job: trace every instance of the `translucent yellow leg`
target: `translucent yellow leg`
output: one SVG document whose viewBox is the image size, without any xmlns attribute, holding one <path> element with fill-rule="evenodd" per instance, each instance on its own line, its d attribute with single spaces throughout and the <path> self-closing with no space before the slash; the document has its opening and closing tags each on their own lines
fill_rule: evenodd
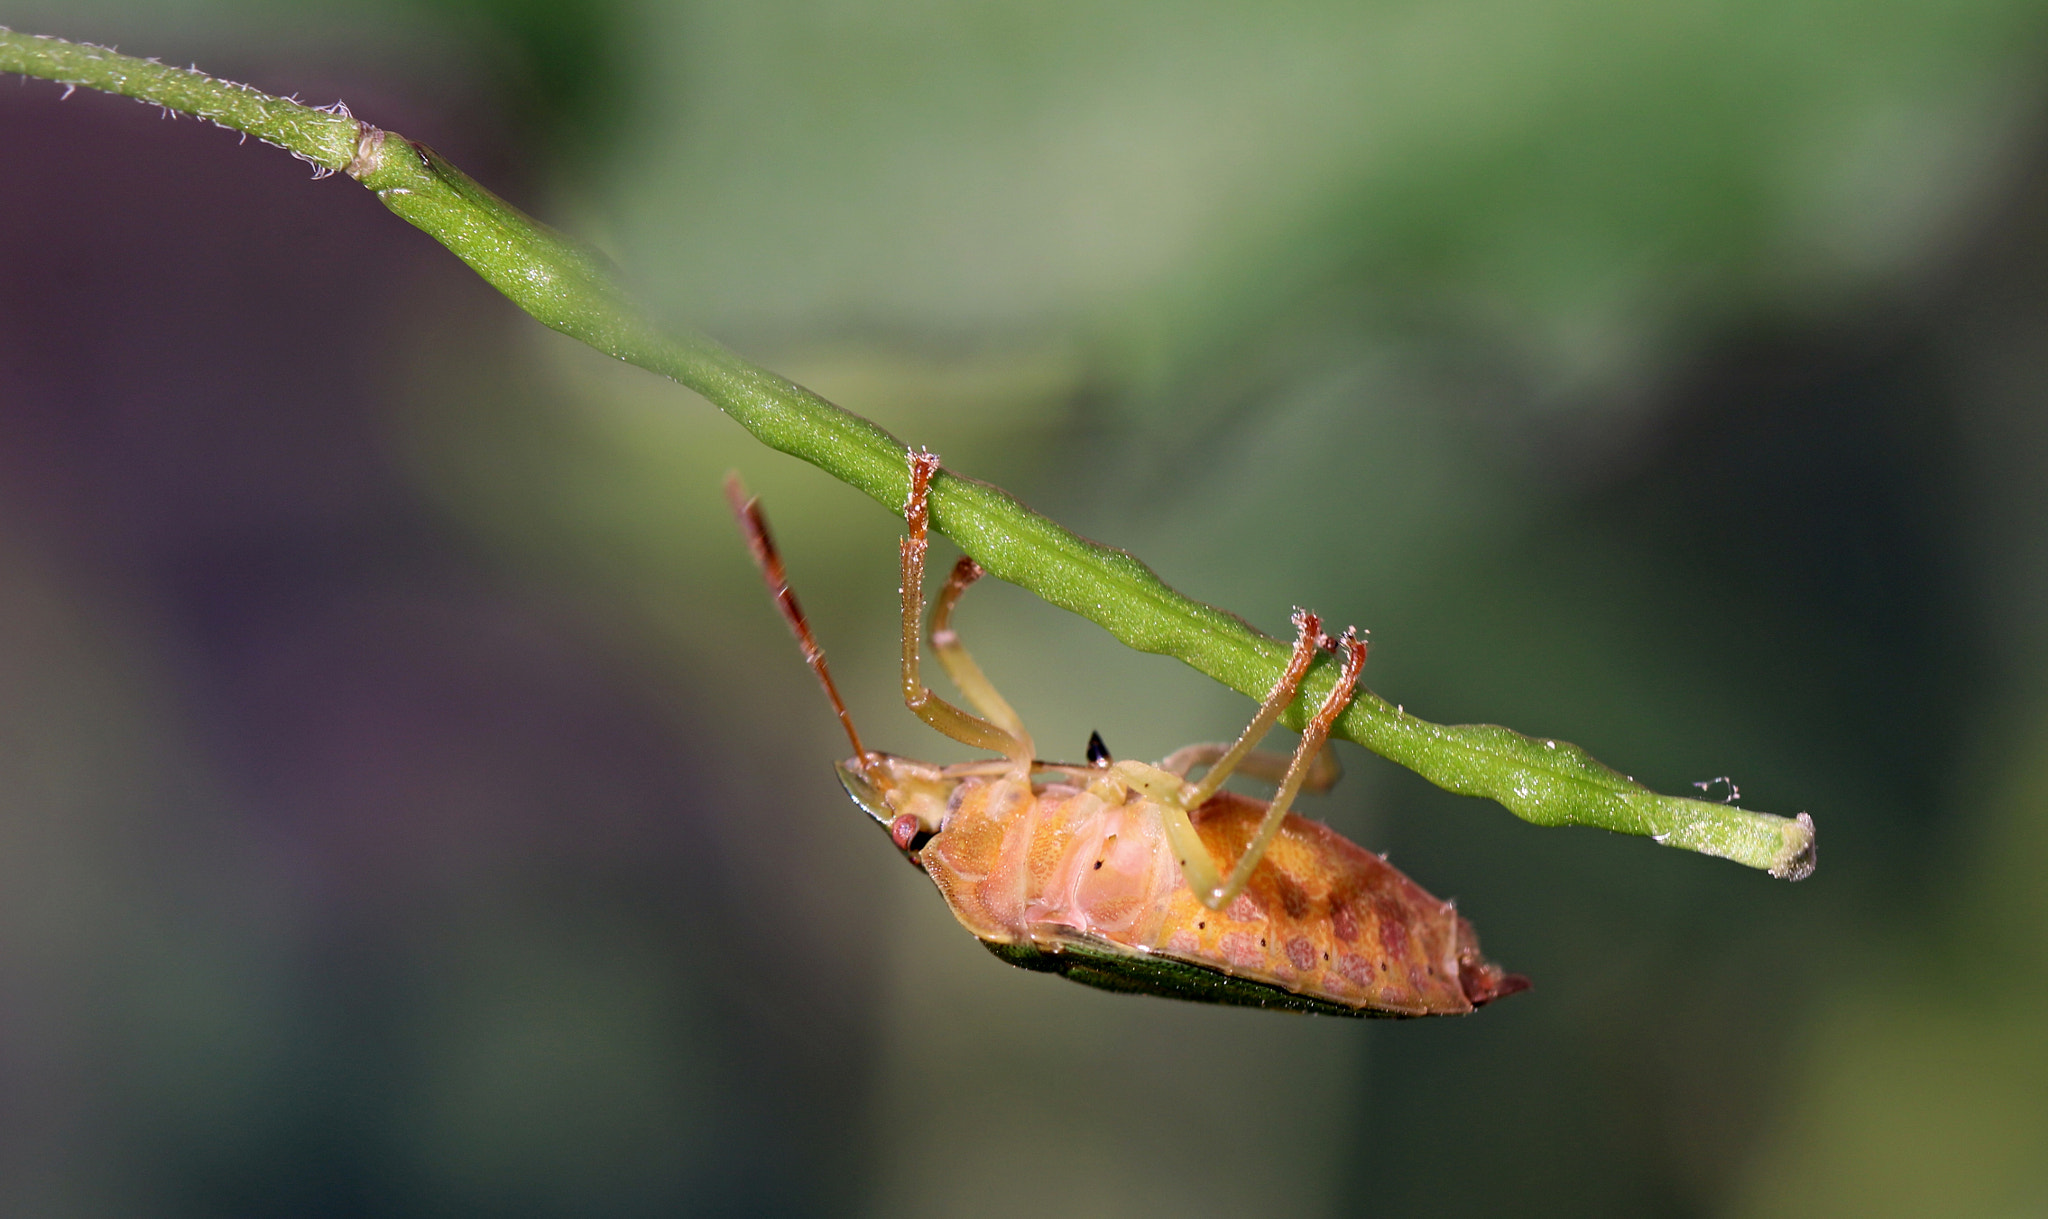
<svg viewBox="0 0 2048 1219">
<path fill-rule="evenodd" d="M 1231 747 L 1220 743 L 1201 743 L 1185 746 L 1169 755 L 1159 765 L 1160 769 L 1185 777 L 1190 770 L 1202 766 L 1213 767 Z M 1281 783 L 1292 760 L 1291 755 L 1253 749 L 1240 758 L 1235 772 L 1275 785 Z M 1326 745 L 1314 758 L 1301 788 L 1308 793 L 1326 793 L 1342 776 L 1342 770 L 1334 751 Z"/>
<path fill-rule="evenodd" d="M 923 605 L 922 584 L 925 555 L 928 548 L 929 487 L 941 464 L 935 454 L 915 450 L 909 455 L 910 489 L 905 508 L 907 535 L 901 542 L 902 686 L 906 706 L 933 728 L 960 742 L 1003 755 L 1027 775 L 1033 758 L 1030 742 L 985 719 L 969 714 L 931 692 L 920 677 L 919 636 Z"/>
<path fill-rule="evenodd" d="M 1164 829 L 1181 868 L 1184 881 L 1199 898 L 1219 890 L 1224 876 L 1191 822 L 1185 796 L 1190 787 L 1180 776 L 1138 761 L 1116 761 L 1089 782 L 1087 791 L 1108 805 L 1121 805 L 1131 791 L 1137 792 L 1159 809 Z"/>
<path fill-rule="evenodd" d="M 1290 765 L 1253 838 L 1222 886 L 1203 897 L 1210 909 L 1221 909 L 1241 893 L 1282 825 L 1288 809 L 1303 784 L 1316 754 L 1324 748 L 1330 727 L 1352 699 L 1368 652 L 1365 644 L 1348 628 L 1339 642 L 1345 656 L 1337 683 L 1305 728 Z"/>
<path fill-rule="evenodd" d="M 1191 890 L 1211 908 L 1218 908 L 1243 888 L 1241 883 L 1225 897 L 1226 881 L 1193 825 L 1189 812 L 1210 798 L 1229 774 L 1240 767 L 1265 769 L 1267 756 L 1255 753 L 1254 748 L 1294 698 L 1317 652 L 1328 642 L 1320 633 L 1320 621 L 1313 613 L 1297 610 L 1294 616 L 1297 636 L 1289 663 L 1239 740 L 1231 746 L 1196 746 L 1176 752 L 1161 768 L 1128 761 L 1112 764 L 1103 786 L 1135 789 L 1158 805 L 1166 832 Z M 1289 801 L 1312 767 L 1305 764 L 1297 776 L 1292 766 L 1278 774 Z M 1200 784 L 1189 784 L 1183 777 L 1191 766 L 1207 762 L 1211 768 Z M 1323 741 L 1319 738 L 1307 749 L 1312 758 L 1319 753 Z M 1293 789 L 1285 786 L 1292 777 Z"/>
<path fill-rule="evenodd" d="M 1329 642 L 1320 632 L 1320 620 L 1313 612 L 1297 609 L 1292 618 L 1298 634 L 1288 665 L 1247 727 L 1235 743 L 1225 750 L 1187 797 L 1186 808 L 1197 808 L 1220 788 L 1225 780 L 1242 764 L 1294 699 L 1317 652 Z"/>
<path fill-rule="evenodd" d="M 946 584 L 935 600 L 929 624 L 928 639 L 952 682 L 984 717 L 1022 743 L 1027 758 L 1036 752 L 1021 719 L 984 674 L 949 624 L 953 608 L 966 589 L 986 573 L 972 557 L 962 556 L 956 564 Z"/>
</svg>

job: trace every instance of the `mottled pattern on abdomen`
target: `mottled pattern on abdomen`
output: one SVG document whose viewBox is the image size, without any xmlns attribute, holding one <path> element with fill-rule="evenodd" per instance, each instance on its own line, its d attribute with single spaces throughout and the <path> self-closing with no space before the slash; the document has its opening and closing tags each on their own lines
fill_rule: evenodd
<svg viewBox="0 0 2048 1219">
<path fill-rule="evenodd" d="M 1011 780 L 965 780 L 945 828 L 924 849 L 922 863 L 962 924 L 983 940 L 1056 946 L 1064 940 L 1081 939 L 1155 953 L 1352 1006 L 1417 1015 L 1470 1012 L 1473 1006 L 1460 982 L 1460 957 L 1478 962 L 1476 938 L 1449 903 L 1437 900 L 1385 861 L 1321 825 L 1290 815 L 1243 893 L 1223 912 L 1206 909 L 1183 882 L 1155 807 L 1139 799 L 1114 808 L 1075 788 L 1054 785 L 1028 800 Z M 1224 792 L 1193 813 L 1196 828 L 1221 870 L 1227 872 L 1252 837 L 1266 805 Z"/>
<path fill-rule="evenodd" d="M 1476 938 L 1449 902 L 1439 901 L 1388 863 L 1318 823 L 1290 815 L 1243 893 L 1223 911 L 1209 911 L 1184 888 L 1170 898 L 1169 933 L 1156 947 L 1174 957 L 1347 1004 L 1414 1014 L 1447 1014 L 1473 1010 L 1460 981 L 1460 954 L 1476 955 Z M 1254 833 L 1266 806 L 1225 792 L 1194 812 L 1196 827 L 1222 870 L 1232 866 Z"/>
</svg>

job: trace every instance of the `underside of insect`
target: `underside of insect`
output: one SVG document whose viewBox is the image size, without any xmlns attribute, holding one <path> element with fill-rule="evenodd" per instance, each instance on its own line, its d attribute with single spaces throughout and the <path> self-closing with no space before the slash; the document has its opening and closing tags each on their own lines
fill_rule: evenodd
<svg viewBox="0 0 2048 1219">
<path fill-rule="evenodd" d="M 1352 630 L 1330 641 L 1315 614 L 1295 612 L 1296 639 L 1287 668 L 1236 743 L 1187 746 L 1157 764 L 1114 760 L 1095 736 L 1081 765 L 1041 761 L 1019 717 L 987 679 L 949 624 L 959 596 L 984 573 L 971 558 L 961 558 L 932 607 L 928 643 L 977 716 L 934 695 L 919 675 L 929 491 L 940 461 L 922 451 L 911 453 L 906 537 L 901 541 L 902 683 L 906 706 L 936 730 L 998 758 L 943 767 L 864 748 L 794 595 L 758 504 L 730 477 L 727 494 L 769 587 L 838 714 L 854 752 L 837 770 L 852 799 L 887 830 L 895 847 L 931 879 L 960 923 L 1004 961 L 1103 988 L 1218 1003 L 1371 1018 L 1461 1014 L 1530 985 L 1483 958 L 1470 923 L 1379 857 L 1321 825 L 1287 812 L 1299 791 L 1328 788 L 1338 771 L 1325 746 L 1330 726 L 1352 698 L 1368 649 Z M 1341 661 L 1339 680 L 1310 718 L 1291 757 L 1255 749 L 1296 696 L 1317 655 L 1331 649 Z M 1278 784 L 1270 803 L 1221 789 L 1234 772 Z"/>
</svg>

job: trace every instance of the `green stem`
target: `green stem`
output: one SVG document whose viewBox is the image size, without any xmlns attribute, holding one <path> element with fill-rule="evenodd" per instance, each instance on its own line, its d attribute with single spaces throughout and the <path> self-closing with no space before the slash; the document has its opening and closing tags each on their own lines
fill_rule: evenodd
<svg viewBox="0 0 2048 1219">
<path fill-rule="evenodd" d="M 343 170 L 355 152 L 358 125 L 341 106 L 330 112 L 268 95 L 248 86 L 214 78 L 198 71 L 123 55 L 106 48 L 43 36 L 22 35 L 0 27 L 0 71 L 19 73 L 129 97 L 181 113 L 190 114 L 274 144 L 330 172 Z"/>
<path fill-rule="evenodd" d="M 630 306 L 602 258 L 500 200 L 422 145 L 360 123 L 338 108 L 333 114 L 205 76 L 93 47 L 0 31 L 0 69 L 122 94 L 258 136 L 326 169 L 346 171 L 395 212 L 438 240 L 537 320 L 615 357 L 671 378 L 709 399 L 764 443 L 815 465 L 899 513 L 908 489 L 904 445 L 879 427 L 701 337 L 659 334 Z M 1493 725 L 1438 725 L 1417 719 L 1363 689 L 1333 730 L 1456 793 L 1488 797 L 1535 824 L 1596 826 L 1730 859 L 1796 881 L 1811 872 L 1814 858 L 1813 823 L 1652 792 L 1567 743 L 1526 737 Z M 1133 649 L 1171 656 L 1243 694 L 1261 698 L 1284 669 L 1290 649 L 1229 613 L 1182 596 L 1130 554 L 1080 538 L 987 484 L 948 473 L 933 488 L 933 524 L 993 574 L 1102 626 Z M 1306 684 L 1302 705 L 1315 705 L 1334 680 L 1334 666 L 1321 663 Z M 1302 722 L 1298 705 L 1287 722 Z"/>
</svg>

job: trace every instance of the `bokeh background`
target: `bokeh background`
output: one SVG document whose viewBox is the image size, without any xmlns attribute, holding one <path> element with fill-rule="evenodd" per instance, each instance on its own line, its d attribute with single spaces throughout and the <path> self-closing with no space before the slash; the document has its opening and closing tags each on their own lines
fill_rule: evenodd
<svg viewBox="0 0 2048 1219">
<path fill-rule="evenodd" d="M 893 751 L 958 757 L 893 704 L 893 520 L 854 492 L 757 445 L 697 398 L 539 329 L 348 181 L 129 101 L 0 81 L 0 1212 L 35 1216 L 654 1215 L 2048 1215 L 2048 631 L 2048 6 L 1999 0 L 1125 3 L 910 0 L 752 4 L 537 0 L 7 0 L 0 22 L 159 56 L 355 112 L 433 145 L 512 200 L 607 249 L 658 316 L 707 331 L 1275 633 L 1297 603 L 1373 628 L 1372 686 L 1420 715 L 1564 737 L 1667 792 L 1726 776 L 1754 808 L 1816 816 L 1821 868 L 1799 886 L 1631 838 L 1526 826 L 1492 805 L 1450 797 L 1348 745 L 1346 782 L 1310 810 L 1462 903 L 1492 954 L 1539 986 L 1470 1020 L 1362 1025 L 1117 997 L 1000 967 L 837 790 L 840 738 L 732 532 L 717 482 L 736 467 L 763 496 L 865 733 Z M 979 587 L 961 627 L 1051 753 L 1077 754 L 1091 729 L 1131 757 L 1234 733 L 1248 702 L 1005 587 Z"/>
</svg>

